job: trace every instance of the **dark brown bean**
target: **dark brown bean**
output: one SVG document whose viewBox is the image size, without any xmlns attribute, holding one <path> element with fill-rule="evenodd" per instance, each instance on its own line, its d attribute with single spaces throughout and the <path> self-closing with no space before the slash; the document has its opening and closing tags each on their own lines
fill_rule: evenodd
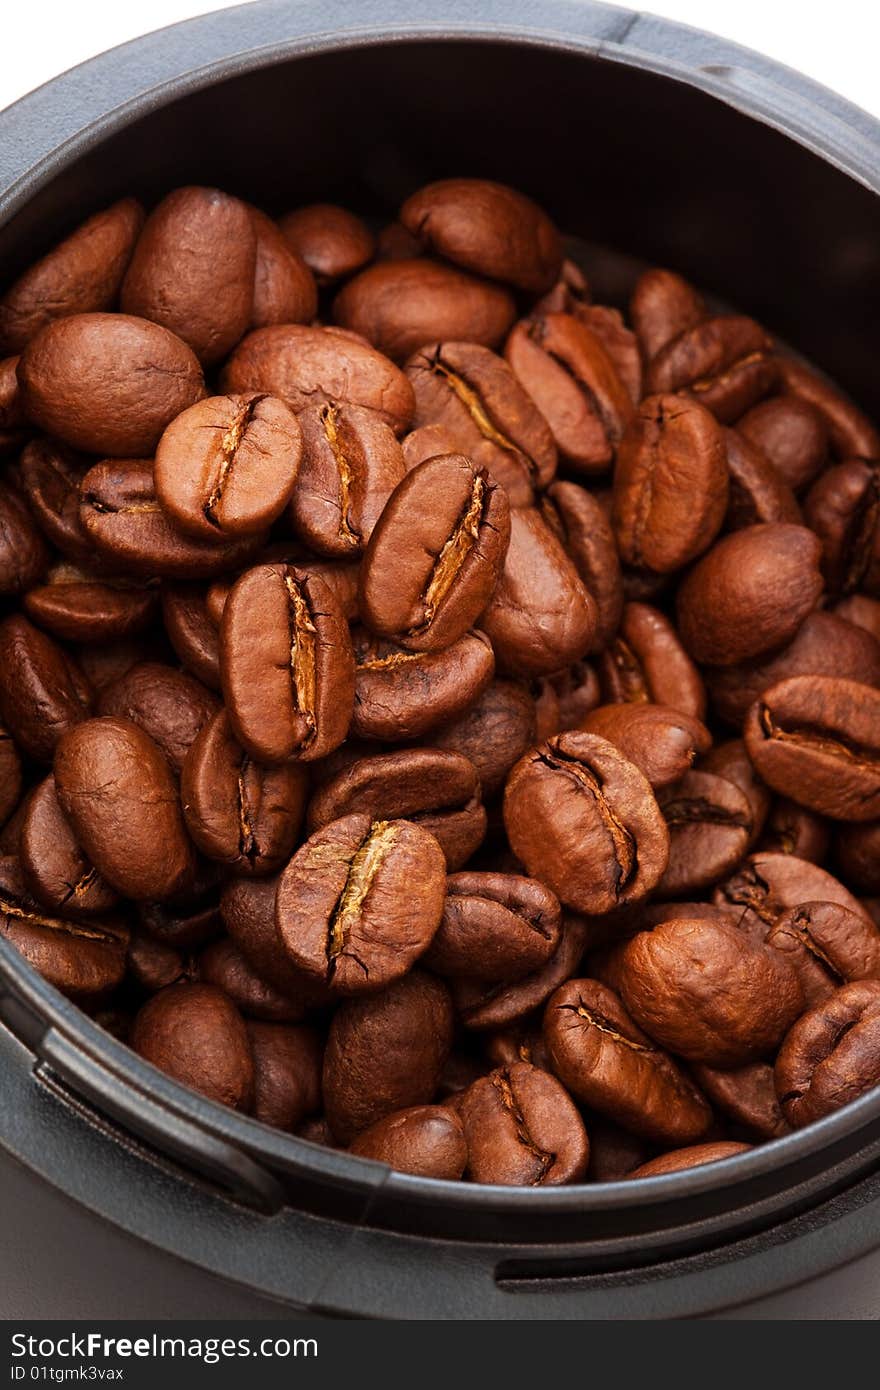
<svg viewBox="0 0 880 1390">
<path fill-rule="evenodd" d="M 586 924 L 578 917 L 563 914 L 561 939 L 554 953 L 545 965 L 519 980 L 490 983 L 468 979 L 452 980 L 453 998 L 462 1022 L 468 1029 L 482 1031 L 502 1028 L 518 1023 L 541 1007 L 558 986 L 576 972 L 583 955 L 587 934 Z"/>
<path fill-rule="evenodd" d="M 182 1084 L 200 1092 L 212 1100 L 246 1111 L 252 1107 L 254 1086 L 254 1064 L 244 1020 L 229 998 L 216 986 L 200 983 L 181 983 L 162 990 L 143 1006 L 133 1022 L 130 1045 L 144 1058 Z"/>
<path fill-rule="evenodd" d="M 361 556 L 389 498 L 406 473 L 401 448 L 391 429 L 376 412 L 357 406 L 325 403 L 305 408 L 298 417 L 303 439 L 302 461 L 290 505 L 291 518 L 298 535 L 319 554 L 346 559 Z"/>
<path fill-rule="evenodd" d="M 561 913 L 558 899 L 540 881 L 511 874 L 471 872 L 453 873 L 446 882 L 446 901 L 440 926 L 426 954 L 425 964 L 440 975 L 492 981 L 510 981 L 542 969 L 560 945 Z"/>
<path fill-rule="evenodd" d="M 715 890 L 712 902 L 726 909 L 735 909 L 740 927 L 758 941 L 765 940 L 769 930 L 783 911 L 808 901 L 825 901 L 835 903 L 865 918 L 867 914 L 858 901 L 840 882 L 823 868 L 789 854 L 762 852 L 751 855 L 741 868 Z"/>
<path fill-rule="evenodd" d="M 14 614 L 0 621 L 0 716 L 24 753 L 41 763 L 51 762 L 58 739 L 88 715 L 93 693 L 81 672 L 58 644 L 34 627 L 22 616 Z"/>
<path fill-rule="evenodd" d="M 804 508 L 807 523 L 818 536 L 822 549 L 822 568 L 830 591 L 837 596 L 859 589 L 880 598 L 880 464 L 861 459 L 850 459 L 828 470 L 815 481 L 806 498 Z"/>
<path fill-rule="evenodd" d="M 708 729 L 697 720 L 667 706 L 645 703 L 621 703 L 600 706 L 592 710 L 579 724 L 580 729 L 604 738 L 640 769 L 655 790 L 673 785 L 688 773 L 698 755 L 707 753 L 713 743 Z"/>
<path fill-rule="evenodd" d="M 374 238 L 365 223 L 347 209 L 332 204 L 318 203 L 302 207 L 281 217 L 279 225 L 285 240 L 304 261 L 314 275 L 319 285 L 326 285 L 343 278 L 358 270 L 373 257 L 375 246 Z"/>
<path fill-rule="evenodd" d="M 525 1062 L 499 1068 L 476 1082 L 461 1097 L 459 1112 L 467 1142 L 469 1175 L 476 1182 L 537 1187 L 573 1182 L 585 1176 L 589 1160 L 589 1141 L 576 1106 L 555 1077 Z"/>
<path fill-rule="evenodd" d="M 782 1046 L 775 1067 L 776 1086 L 783 1112 L 790 1123 L 797 1128 L 822 1118 L 863 1095 L 880 1083 L 880 981 L 871 979 L 844 985 L 833 995 L 814 1006 L 795 1023 Z"/>
<path fill-rule="evenodd" d="M 45 577 L 46 582 L 30 590 L 23 599 L 23 609 L 35 623 L 60 639 L 75 642 L 106 642 L 120 640 L 142 631 L 153 618 L 157 604 L 157 591 L 146 584 L 113 578 L 98 571 L 87 571 L 63 559 L 54 566 Z"/>
<path fill-rule="evenodd" d="M 660 268 L 653 268 L 644 272 L 638 279 L 630 301 L 630 310 L 634 328 L 646 360 L 650 361 L 666 344 L 697 325 L 706 315 L 706 307 L 700 295 L 683 277 L 672 271 Z"/>
<path fill-rule="evenodd" d="M 599 670 L 603 693 L 608 701 L 638 703 L 648 702 L 669 706 L 700 721 L 706 718 L 706 692 L 699 672 L 683 647 L 675 629 L 663 613 L 647 604 L 631 602 L 625 605 L 618 635 L 600 659 Z"/>
<path fill-rule="evenodd" d="M 0 595 L 17 595 L 37 585 L 44 576 L 50 564 L 49 551 L 27 508 L 24 498 L 12 487 L 0 483 Z"/>
<path fill-rule="evenodd" d="M 160 590 L 163 622 L 169 640 L 183 666 L 206 685 L 215 690 L 220 690 L 219 647 L 219 635 L 207 612 L 203 589 L 195 584 L 163 583 Z"/>
<path fill-rule="evenodd" d="M 276 223 L 257 208 L 248 207 L 256 241 L 256 252 L 253 297 L 249 327 L 254 329 L 275 324 L 311 322 L 317 312 L 318 300 L 317 288 L 314 276 L 302 257 L 291 246 Z"/>
<path fill-rule="evenodd" d="M 219 987 L 246 1017 L 270 1022 L 293 1023 L 300 1021 L 306 1013 L 305 1003 L 299 995 L 288 997 L 272 982 L 263 979 L 234 943 L 226 938 L 210 943 L 201 953 L 198 960 L 198 976 L 205 982 Z"/>
<path fill-rule="evenodd" d="M 321 1072 L 322 1050 L 317 1034 L 310 1027 L 248 1021 L 247 1031 L 253 1057 L 255 1075 L 253 1112 L 256 1119 L 273 1127 L 290 1132 L 296 1130 L 305 1118 L 321 1108 Z"/>
<path fill-rule="evenodd" d="M 495 667 L 494 654 L 488 638 L 481 632 L 467 633 L 446 649 L 429 652 L 410 652 L 394 644 L 373 638 L 363 629 L 356 629 L 352 635 L 355 657 L 355 700 L 350 732 L 356 737 L 392 742 L 419 739 L 470 708 L 492 679 Z"/>
<path fill-rule="evenodd" d="M 541 512 L 544 519 L 562 542 L 596 606 L 596 626 L 589 653 L 602 652 L 616 633 L 622 617 L 624 598 L 620 561 L 612 527 L 603 507 L 591 493 L 576 483 L 561 481 L 552 484 L 541 502 Z"/>
<path fill-rule="evenodd" d="M 132 721 L 158 745 L 175 773 L 180 773 L 189 749 L 199 733 L 220 708 L 216 696 L 190 675 L 159 662 L 143 662 L 133 666 L 123 675 L 103 688 L 96 702 L 96 713 Z"/>
<path fill-rule="evenodd" d="M 778 361 L 779 374 L 786 390 L 798 398 L 806 401 L 818 410 L 825 423 L 832 448 L 838 458 L 862 457 L 873 458 L 880 457 L 880 435 L 873 425 L 858 407 L 824 377 L 801 362 L 781 355 Z"/>
<path fill-rule="evenodd" d="M 537 741 L 535 703 L 525 686 L 512 681 L 494 680 L 459 716 L 431 731 L 431 743 L 441 749 L 464 755 L 476 767 L 484 796 L 490 798 L 500 790 L 508 772 L 515 762 Z"/>
<path fill-rule="evenodd" d="M 828 441 L 825 423 L 819 411 L 807 401 L 793 395 L 780 395 L 756 405 L 739 420 L 737 428 L 746 438 L 759 447 L 782 479 L 795 492 L 808 485 L 822 468 L 826 460 Z"/>
<path fill-rule="evenodd" d="M 459 1180 L 463 1174 L 468 1160 L 468 1148 L 460 1118 L 449 1107 L 438 1105 L 420 1105 L 406 1108 L 383 1117 L 356 1136 L 350 1146 L 351 1153 L 383 1163 L 395 1170 L 423 1177 L 445 1180 Z"/>
<path fill-rule="evenodd" d="M 757 446 L 736 429 L 723 429 L 729 478 L 729 494 L 725 525 L 727 530 L 737 530 L 757 524 L 783 522 L 797 525 L 803 522 L 801 510 L 793 491 L 777 472 L 769 460 Z"/>
<path fill-rule="evenodd" d="M 91 543 L 80 522 L 80 484 L 88 466 L 87 461 L 56 441 L 36 438 L 26 446 L 21 456 L 20 465 L 22 484 L 32 511 L 43 533 L 62 553 L 74 561 L 88 563 L 93 560 Z"/>
<path fill-rule="evenodd" d="M 107 912 L 118 904 L 119 895 L 101 876 L 88 859 L 58 801 L 54 778 L 50 775 L 34 789 L 28 799 L 22 827 L 19 852 L 22 870 L 30 890 L 45 907 L 75 917 Z"/>
<path fill-rule="evenodd" d="M 651 392 L 680 393 L 695 399 L 712 412 L 722 424 L 733 423 L 774 388 L 778 379 L 777 359 L 772 353 L 772 341 L 758 323 L 744 316 L 723 315 L 704 319 L 680 333 L 661 348 L 650 362 L 646 384 Z"/>
<path fill-rule="evenodd" d="M 839 985 L 861 979 L 880 979 L 880 931 L 864 918 L 835 903 L 807 902 L 782 913 L 768 934 L 767 944 L 785 956 L 798 974 L 807 1006 L 811 1007 L 832 994 Z"/>
<path fill-rule="evenodd" d="M 689 1169 L 720 1161 L 750 1150 L 752 1146 L 748 1143 L 723 1141 L 685 1147 L 661 1155 L 635 1168 L 626 1175 L 628 1179 L 641 1179 Z"/>
<path fill-rule="evenodd" d="M 659 896 L 678 897 L 695 894 L 717 882 L 740 862 L 753 840 L 753 820 L 751 804 L 745 792 L 727 778 L 702 770 L 691 770 L 677 783 L 658 792 L 658 803 L 666 821 L 669 833 L 669 861 L 657 889 Z"/>
<path fill-rule="evenodd" d="M 730 1070 L 721 1070 L 695 1063 L 692 1068 L 694 1079 L 714 1105 L 735 1124 L 747 1131 L 756 1138 L 767 1140 L 780 1137 L 789 1131 L 789 1127 L 782 1114 L 775 1089 L 773 1067 L 768 1063 L 758 1061 Z"/>
</svg>

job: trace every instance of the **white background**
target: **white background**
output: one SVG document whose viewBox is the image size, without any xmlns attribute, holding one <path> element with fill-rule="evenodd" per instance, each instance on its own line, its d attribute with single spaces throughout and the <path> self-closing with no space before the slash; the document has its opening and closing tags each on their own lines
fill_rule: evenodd
<svg viewBox="0 0 880 1390">
<path fill-rule="evenodd" d="M 629 5 L 703 28 L 757 49 L 796 68 L 839 91 L 880 118 L 880 82 L 877 77 L 880 10 L 878 0 L 724 0 L 654 0 L 644 5 Z M 5 0 L 2 56 L 0 60 L 0 108 L 57 74 L 101 51 L 143 33 L 207 11 L 230 7 L 231 0 L 101 0 Z M 332 0 L 327 0 L 327 21 L 332 25 Z M 479 13 L 479 0 L 474 0 L 474 12 Z"/>
</svg>

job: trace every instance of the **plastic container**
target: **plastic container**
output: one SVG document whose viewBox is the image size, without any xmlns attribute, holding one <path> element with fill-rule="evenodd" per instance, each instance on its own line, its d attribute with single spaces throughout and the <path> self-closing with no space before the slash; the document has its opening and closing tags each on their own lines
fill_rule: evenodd
<svg viewBox="0 0 880 1390">
<path fill-rule="evenodd" d="M 0 253 L 6 279 L 93 210 L 130 191 L 149 198 L 182 181 L 211 182 L 280 210 L 320 195 L 388 217 L 403 194 L 429 178 L 462 172 L 504 179 L 535 195 L 575 235 L 683 271 L 703 288 L 755 315 L 833 373 L 866 409 L 880 413 L 875 347 L 880 304 L 880 124 L 779 64 L 696 31 L 609 6 L 560 0 L 375 0 L 367 12 L 354 0 L 325 5 L 265 0 L 176 26 L 119 48 L 57 79 L 0 115 Z M 710 1167 L 634 1183 L 534 1191 L 439 1183 L 413 1178 L 281 1135 L 184 1090 L 135 1057 L 46 985 L 0 940 L 0 1185 L 4 1238 L 0 1243 L 0 1285 L 5 1316 L 292 1316 L 295 1312 L 449 1318 L 876 1317 L 880 1308 L 880 1091 L 808 1130 Z"/>
</svg>

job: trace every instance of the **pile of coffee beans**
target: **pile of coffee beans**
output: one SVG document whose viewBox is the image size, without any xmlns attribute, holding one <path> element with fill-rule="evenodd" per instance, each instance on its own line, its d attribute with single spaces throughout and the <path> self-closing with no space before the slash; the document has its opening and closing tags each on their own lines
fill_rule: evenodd
<svg viewBox="0 0 880 1390">
<path fill-rule="evenodd" d="M 880 436 L 837 388 L 749 317 L 720 311 L 674 271 L 650 268 L 634 277 L 627 304 L 601 305 L 549 217 L 523 194 L 485 180 L 451 179 L 416 190 L 381 231 L 336 205 L 308 205 L 278 219 L 214 188 L 177 188 L 148 214 L 131 198 L 93 216 L 15 281 L 0 300 L 0 826 L 0 932 L 54 985 L 173 1078 L 280 1129 L 429 1177 L 532 1186 L 653 1175 L 718 1160 L 828 1115 L 880 1083 Z"/>
</svg>

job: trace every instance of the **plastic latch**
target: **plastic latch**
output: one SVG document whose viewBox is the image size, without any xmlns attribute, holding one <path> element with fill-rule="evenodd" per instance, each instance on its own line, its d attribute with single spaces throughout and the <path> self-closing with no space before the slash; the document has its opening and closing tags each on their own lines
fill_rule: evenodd
<svg viewBox="0 0 880 1390">
<path fill-rule="evenodd" d="M 209 1132 L 188 1118 L 159 1103 L 113 1073 L 71 1043 L 54 1028 L 47 1029 L 36 1050 L 40 1060 L 35 1070 L 37 1078 L 61 1099 L 71 1103 L 99 1128 L 108 1131 L 108 1117 L 125 1131 L 116 1138 L 142 1140 L 162 1158 L 171 1157 L 186 1170 L 223 1191 L 224 1195 L 265 1214 L 276 1214 L 285 1204 L 285 1192 L 280 1180 L 234 1144 Z"/>
</svg>

